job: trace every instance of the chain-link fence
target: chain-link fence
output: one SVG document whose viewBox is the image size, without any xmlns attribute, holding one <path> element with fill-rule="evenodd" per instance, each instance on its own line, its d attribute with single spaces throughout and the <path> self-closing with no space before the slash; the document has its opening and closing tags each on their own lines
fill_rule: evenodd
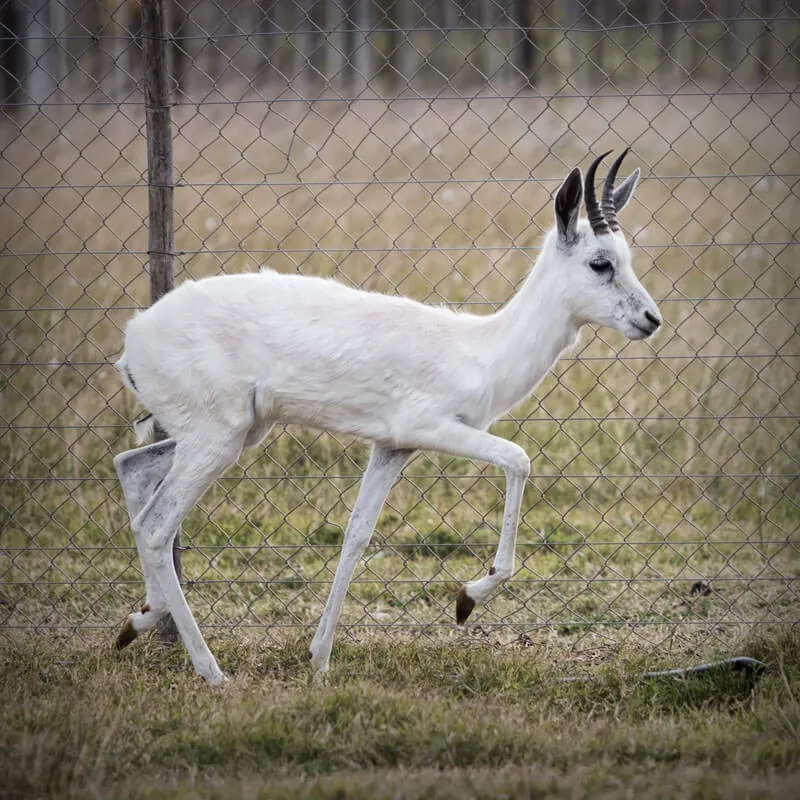
<svg viewBox="0 0 800 800">
<path fill-rule="evenodd" d="M 630 145 L 645 177 L 622 219 L 642 281 L 660 305 L 666 324 L 654 341 L 630 343 L 607 329 L 589 331 L 528 402 L 493 428 L 530 452 L 533 469 L 523 506 L 516 574 L 504 590 L 475 614 L 467 632 L 523 643 L 543 638 L 582 654 L 622 646 L 728 651 L 755 625 L 798 622 L 799 307 L 800 17 L 794 3 L 601 2 L 320 0 L 216 2 L 168 2 L 174 174 L 175 280 L 271 266 L 485 314 L 501 306 L 531 269 L 543 231 L 552 226 L 551 196 L 569 169 L 608 149 Z M 140 7 L 124 0 L 0 0 L 2 413 L 0 436 L 0 598 L 3 638 L 45 629 L 83 637 L 115 626 L 142 599 L 143 583 L 111 456 L 133 445 L 129 423 L 138 412 L 113 369 L 126 319 L 149 302 L 145 118 Z M 183 565 L 188 598 L 202 625 L 275 637 L 313 626 L 321 612 L 367 453 L 366 444 L 289 426 L 213 486 L 183 526 Z M 345 628 L 362 636 L 371 627 L 439 638 L 456 635 L 452 607 L 458 584 L 485 572 L 500 530 L 503 484 L 499 471 L 459 459 L 420 453 L 390 496 L 345 608 Z"/>
</svg>

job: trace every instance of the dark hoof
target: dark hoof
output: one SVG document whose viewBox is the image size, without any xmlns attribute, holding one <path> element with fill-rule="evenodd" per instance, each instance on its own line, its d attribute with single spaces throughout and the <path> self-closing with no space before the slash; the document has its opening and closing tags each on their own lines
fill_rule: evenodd
<svg viewBox="0 0 800 800">
<path fill-rule="evenodd" d="M 115 642 L 115 649 L 120 650 L 131 644 L 138 636 L 138 632 L 136 631 L 130 618 L 128 618 L 125 622 Z"/>
<path fill-rule="evenodd" d="M 456 620 L 457 624 L 462 625 L 465 623 L 476 605 L 475 601 L 467 594 L 465 587 L 461 587 L 457 595 L 456 602 Z"/>
</svg>

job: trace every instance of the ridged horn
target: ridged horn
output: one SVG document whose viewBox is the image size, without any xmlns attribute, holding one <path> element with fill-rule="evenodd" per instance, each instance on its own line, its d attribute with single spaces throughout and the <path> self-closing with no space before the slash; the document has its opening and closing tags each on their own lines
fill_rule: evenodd
<svg viewBox="0 0 800 800">
<path fill-rule="evenodd" d="M 616 209 L 613 198 L 614 186 L 618 172 L 622 162 L 631 148 L 626 148 L 618 158 L 613 163 L 609 171 L 604 184 L 602 200 L 602 212 L 611 231 L 616 232 L 621 230 L 616 215 Z"/>
<path fill-rule="evenodd" d="M 610 229 L 600 205 L 597 200 L 595 190 L 595 176 L 597 168 L 601 161 L 613 151 L 608 151 L 595 159 L 587 170 L 584 187 L 585 202 L 588 218 L 593 231 L 597 235 L 610 233 Z"/>
</svg>

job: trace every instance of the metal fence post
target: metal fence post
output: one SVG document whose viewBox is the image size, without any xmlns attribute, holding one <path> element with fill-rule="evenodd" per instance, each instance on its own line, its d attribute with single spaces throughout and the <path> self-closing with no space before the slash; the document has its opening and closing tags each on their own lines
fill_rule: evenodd
<svg viewBox="0 0 800 800">
<path fill-rule="evenodd" d="M 170 100 L 168 85 L 167 34 L 163 0 L 143 0 L 141 7 L 143 52 L 144 60 L 143 79 L 146 115 L 149 223 L 148 250 L 151 303 L 155 302 L 174 287 L 173 255 L 174 251 L 173 178 Z M 160 642 L 170 645 L 178 642 L 178 633 L 171 616 L 163 617 L 157 629 Z M 178 529 L 173 546 L 173 561 L 180 580 L 181 574 L 180 540 L 182 532 Z M 156 426 L 155 440 L 166 438 L 166 433 Z"/>
</svg>

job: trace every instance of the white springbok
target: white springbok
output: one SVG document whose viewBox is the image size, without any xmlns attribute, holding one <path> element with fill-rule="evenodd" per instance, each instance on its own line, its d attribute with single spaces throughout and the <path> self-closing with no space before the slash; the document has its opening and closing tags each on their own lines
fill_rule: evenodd
<svg viewBox="0 0 800 800">
<path fill-rule="evenodd" d="M 122 648 L 170 612 L 197 672 L 214 685 L 225 679 L 185 600 L 170 553 L 176 528 L 213 482 L 238 459 L 243 448 L 258 445 L 276 423 L 296 423 L 372 440 L 372 451 L 347 528 L 331 592 L 309 651 L 315 673 L 327 672 L 334 633 L 355 568 L 367 546 L 388 493 L 411 455 L 418 450 L 434 450 L 498 465 L 506 474 L 506 495 L 500 542 L 489 574 L 460 588 L 456 599 L 456 621 L 463 624 L 473 609 L 512 575 L 521 502 L 531 463 L 522 447 L 487 432 L 487 427 L 532 392 L 564 350 L 574 345 L 580 328 L 587 323 L 615 328 L 632 340 L 651 336 L 661 324 L 658 308 L 632 272 L 630 249 L 616 219 L 633 194 L 639 175 L 638 168 L 615 190 L 614 183 L 624 152 L 611 167 L 599 203 L 594 190 L 595 171 L 603 155 L 590 165 L 584 185 L 579 168 L 572 169 L 555 197 L 556 227 L 546 236 L 537 263 L 516 295 L 497 313 L 479 316 L 421 304 L 410 299 L 357 290 L 332 280 L 265 271 L 188 281 L 133 318 L 126 328 L 124 353 L 116 365 L 125 383 L 170 438 L 117 455 L 115 464 L 124 492 L 146 584 L 146 604 L 127 618 L 116 644 Z M 584 193 L 589 220 L 578 219 Z"/>
</svg>

